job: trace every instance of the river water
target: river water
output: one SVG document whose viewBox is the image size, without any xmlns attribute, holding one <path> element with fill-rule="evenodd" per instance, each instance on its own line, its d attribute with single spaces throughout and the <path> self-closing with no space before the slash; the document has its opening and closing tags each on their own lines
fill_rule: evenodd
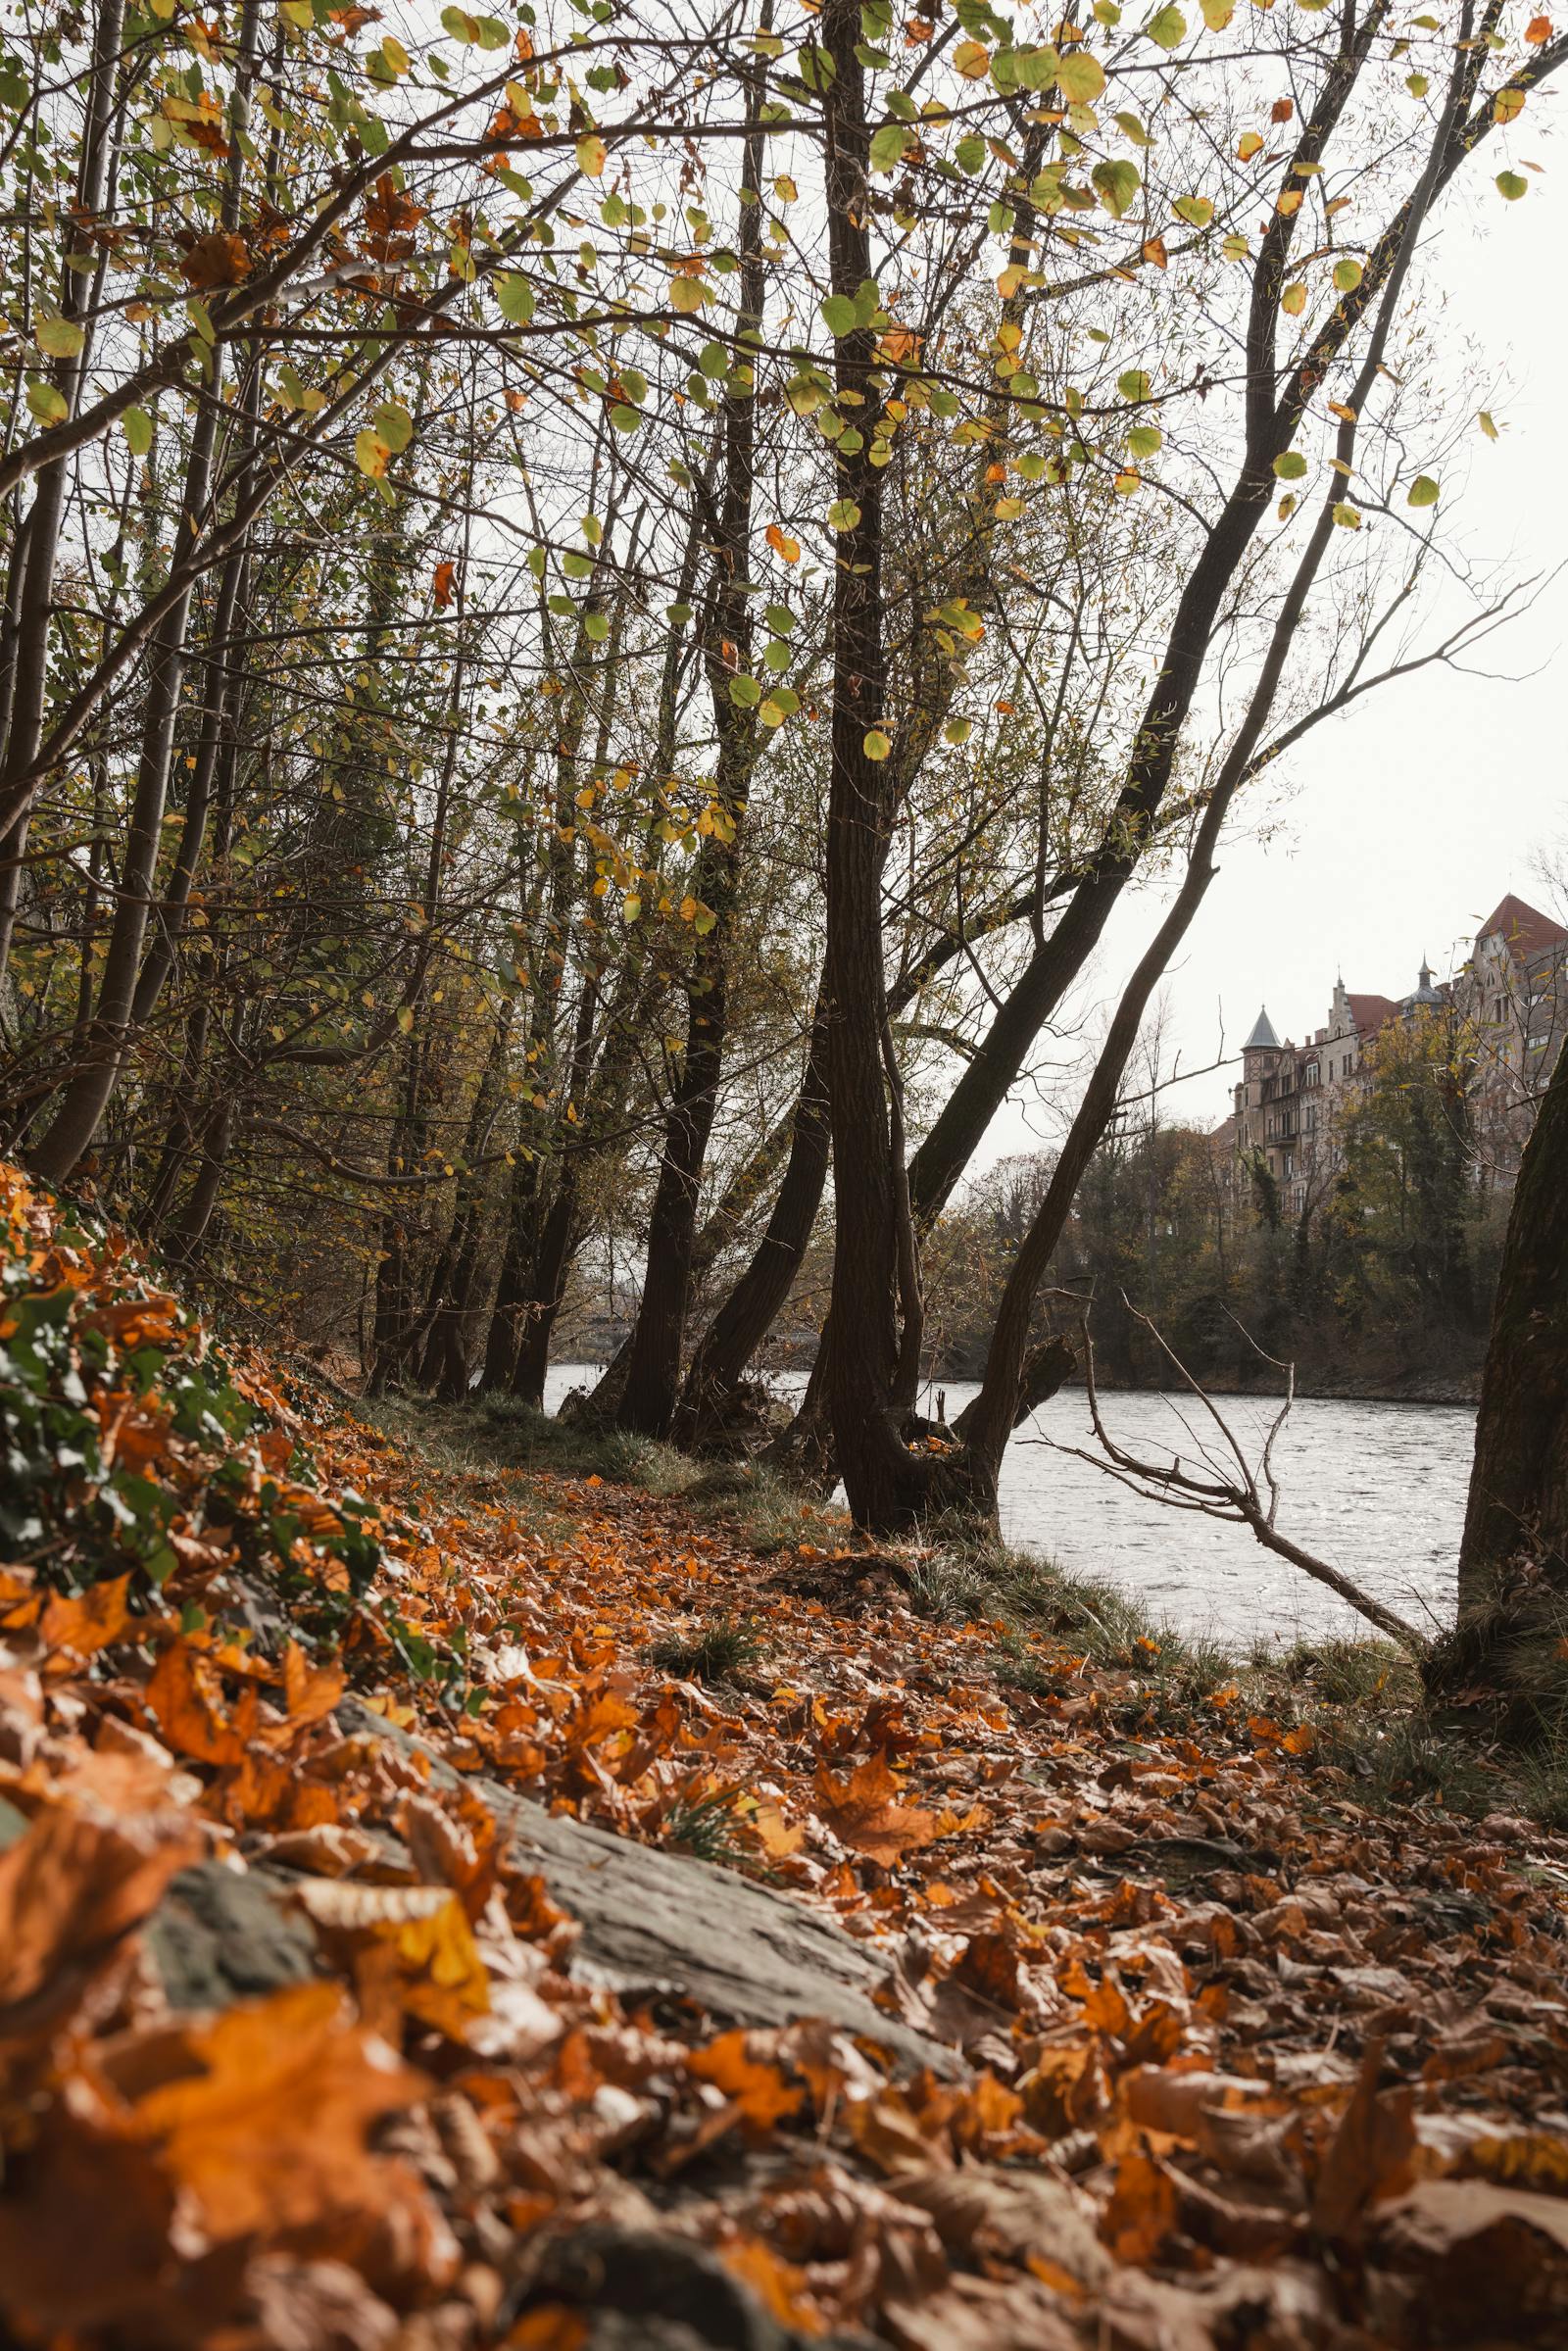
<svg viewBox="0 0 1568 2351">
<path fill-rule="evenodd" d="M 1257 1642 L 1279 1643 L 1369 1630 L 1336 1595 L 1256 1544 L 1248 1530 L 1144 1500 L 1061 1446 L 1095 1447 L 1084 1394 L 1068 1389 L 1019 1428 L 1007 1451 L 1001 1486 L 1003 1532 L 1011 1544 L 1049 1556 L 1070 1571 L 1114 1583 L 1136 1597 L 1150 1615 L 1190 1637 L 1208 1634 L 1243 1655 Z M 1274 1452 L 1282 1492 L 1276 1523 L 1301 1546 L 1336 1565 L 1418 1625 L 1441 1625 L 1450 1618 L 1475 1420 L 1471 1407 L 1300 1399 Z M 1195 1459 L 1198 1438 L 1210 1443 L 1215 1433 L 1190 1398 L 1116 1393 L 1102 1398 L 1102 1417 L 1111 1436 L 1135 1454 Z M 1255 1462 L 1273 1410 L 1265 1398 L 1225 1397 L 1218 1406 Z M 547 1386 L 549 1406 L 589 1376 L 580 1367 L 557 1366 Z M 948 1382 L 948 1409 L 956 1414 L 975 1391 L 968 1383 Z"/>
</svg>

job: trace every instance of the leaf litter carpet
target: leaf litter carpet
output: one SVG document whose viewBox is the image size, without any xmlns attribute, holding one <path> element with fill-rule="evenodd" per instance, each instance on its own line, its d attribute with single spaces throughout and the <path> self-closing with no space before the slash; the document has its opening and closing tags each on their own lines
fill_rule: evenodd
<svg viewBox="0 0 1568 2351">
<path fill-rule="evenodd" d="M 910 1609 L 906 1561 L 857 1548 L 818 1513 L 795 1548 L 762 1560 L 679 1505 L 597 1481 L 432 1466 L 243 1349 L 222 1353 L 116 1235 L 71 1221 L 4 1171 L 0 1638 L 0 2340 L 27 2347 L 340 2351 L 774 2351 L 814 2341 L 938 2351 L 1294 2351 L 1568 2343 L 1568 1846 L 1523 1819 L 1368 1806 L 1311 1731 L 1261 1717 L 1229 1686 L 1178 1704 L 1137 1649 L 1110 1669 L 1043 1635 L 1009 1659 L 993 1625 L 931 1623 Z M 833 1921 L 868 1954 L 895 2047 L 808 2013 L 767 2026 L 708 2012 L 676 1983 L 613 1988 L 585 1957 L 577 1922 L 497 1820 L 496 1789 L 691 1861 L 693 1943 L 723 1933 L 724 1888 L 744 1878 Z M 182 1886 L 266 1895 L 241 1960 L 280 1979 L 177 1994 Z M 703 1636 L 750 1620 L 726 1651 Z"/>
</svg>

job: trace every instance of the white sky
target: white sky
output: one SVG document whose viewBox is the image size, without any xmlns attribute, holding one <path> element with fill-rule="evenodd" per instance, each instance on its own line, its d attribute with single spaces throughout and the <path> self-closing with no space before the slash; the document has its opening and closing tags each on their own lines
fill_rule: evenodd
<svg viewBox="0 0 1568 2351">
<path fill-rule="evenodd" d="M 1325 1021 L 1337 968 L 1351 990 L 1400 996 L 1413 987 L 1423 951 L 1442 979 L 1506 890 L 1559 912 L 1538 864 L 1568 845 L 1568 709 L 1565 705 L 1568 571 L 1523 619 L 1480 651 L 1485 675 L 1458 676 L 1438 667 L 1385 690 L 1308 738 L 1289 761 L 1267 838 L 1233 837 L 1166 989 L 1162 1059 L 1196 1070 L 1217 1058 L 1222 1006 L 1226 1052 L 1234 1055 L 1264 1001 L 1280 1035 L 1298 1038 Z M 1446 296 L 1445 340 L 1478 347 L 1474 407 L 1493 410 L 1501 439 L 1467 444 L 1469 478 L 1448 528 L 1473 557 L 1541 574 L 1568 560 L 1568 321 L 1563 254 L 1568 242 L 1568 163 L 1543 119 L 1528 151 L 1548 167 L 1520 203 L 1504 205 L 1481 171 L 1450 191 L 1427 267 Z M 1057 1139 L 1062 1121 L 1028 1085 L 998 1115 L 981 1155 L 986 1161 Z M 1155 918 L 1149 897 L 1123 903 L 1102 946 L 1095 998 L 1119 986 Z M 1212 1125 L 1226 1114 L 1235 1068 L 1195 1077 L 1163 1095 L 1166 1117 Z"/>
</svg>

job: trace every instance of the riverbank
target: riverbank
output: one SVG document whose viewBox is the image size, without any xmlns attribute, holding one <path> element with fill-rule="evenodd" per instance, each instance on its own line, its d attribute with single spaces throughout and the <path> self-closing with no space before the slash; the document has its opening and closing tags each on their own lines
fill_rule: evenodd
<svg viewBox="0 0 1568 2351">
<path fill-rule="evenodd" d="M 1555 2021 L 1568 1880 L 1556 1787 L 1438 1738 L 1391 1653 L 1349 1643 L 1252 1668 L 1152 1631 L 1119 1595 L 990 1547 L 864 1544 L 837 1514 L 762 1479 L 510 1410 L 346 1409 L 246 1350 L 225 1356 L 113 1239 L 64 1229 L 11 1178 L 0 1378 L 10 1439 L 0 1710 L 1 2313 L 18 2342 L 439 2351 L 784 2351 L 815 2339 L 914 2351 L 1152 2351 L 1169 2343 L 1425 2346 L 1437 2307 L 1452 2343 L 1547 2338 L 1567 2301 L 1568 2130 Z"/>
</svg>

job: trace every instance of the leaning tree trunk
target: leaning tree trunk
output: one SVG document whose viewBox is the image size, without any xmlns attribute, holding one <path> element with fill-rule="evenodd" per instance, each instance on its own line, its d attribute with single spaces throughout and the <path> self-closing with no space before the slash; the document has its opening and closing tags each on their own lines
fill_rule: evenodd
<svg viewBox="0 0 1568 2351">
<path fill-rule="evenodd" d="M 755 632 L 748 573 L 756 471 L 756 405 L 750 382 L 727 393 L 724 405 L 724 485 L 716 538 L 707 663 L 717 738 L 716 827 L 702 844 L 691 891 L 707 911 L 708 932 L 696 938 L 688 980 L 687 1041 L 667 1113 L 662 1156 L 650 1220 L 645 1278 L 615 1417 L 620 1428 L 654 1438 L 667 1437 L 679 1397 L 686 1325 L 693 1290 L 699 1197 L 721 1081 L 729 1017 L 728 979 L 740 879 L 739 830 L 744 821 L 759 730 L 754 713 L 731 697 L 732 663 L 750 676 Z M 742 349 L 760 332 L 765 296 L 760 206 L 754 202 L 742 206 L 738 337 Z M 743 185 L 754 192 L 762 182 L 761 78 L 753 78 L 742 161 Z M 763 7 L 763 29 L 771 24 L 770 7 Z"/>
<path fill-rule="evenodd" d="M 1436 1691 L 1485 1688 L 1506 1701 L 1513 1731 L 1526 1735 L 1538 1725 L 1543 1701 L 1560 1701 L 1566 1677 L 1558 1653 L 1568 1595 L 1568 1051 L 1563 1051 L 1521 1162 L 1507 1228 L 1481 1396 L 1472 1473 L 1458 1571 L 1459 1621 L 1455 1636 L 1434 1659 L 1427 1678 Z"/>
</svg>

